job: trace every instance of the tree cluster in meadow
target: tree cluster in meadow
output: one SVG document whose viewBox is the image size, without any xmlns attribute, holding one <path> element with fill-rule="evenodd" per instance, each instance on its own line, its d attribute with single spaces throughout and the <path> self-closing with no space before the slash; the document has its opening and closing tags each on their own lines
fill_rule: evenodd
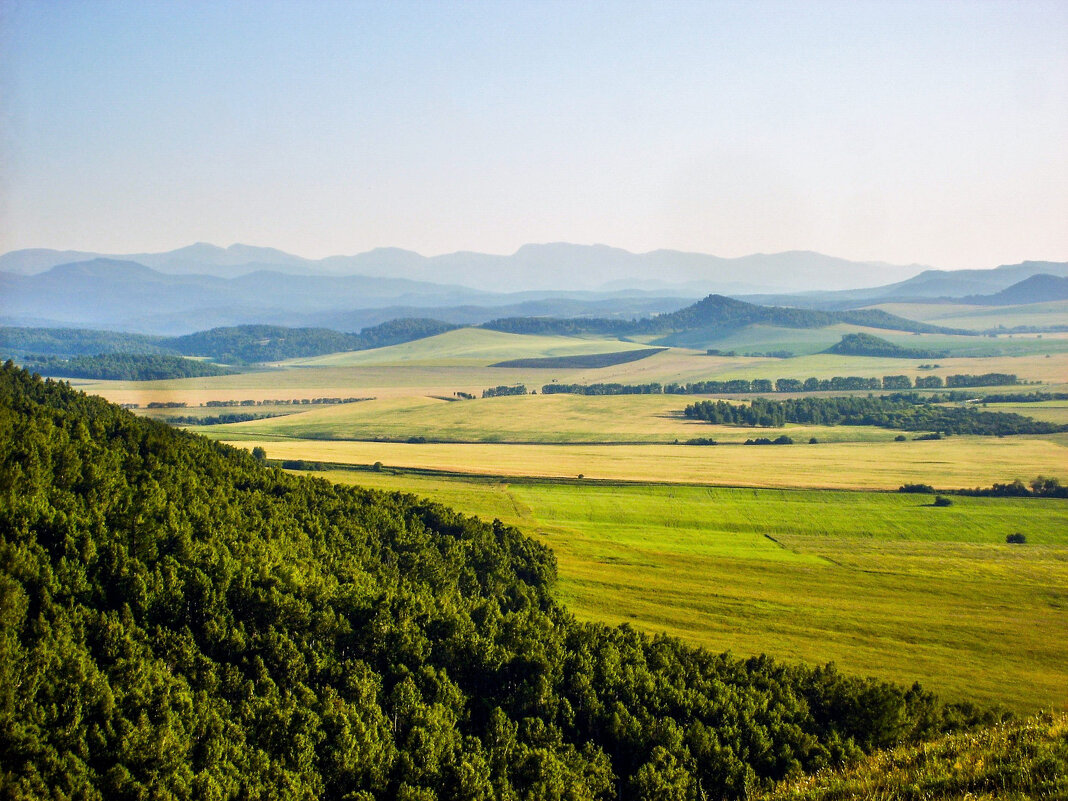
<svg viewBox="0 0 1068 801">
<path fill-rule="evenodd" d="M 501 385 L 483 390 L 482 394 L 482 398 L 524 395 L 528 393 L 524 384 L 517 385 Z"/>
<path fill-rule="evenodd" d="M 806 398 L 790 398 L 783 401 L 757 398 L 748 403 L 741 403 L 718 400 L 703 400 L 687 406 L 684 410 L 685 417 L 717 424 L 769 427 L 783 426 L 788 423 L 827 426 L 850 425 L 872 426 L 909 431 L 934 431 L 947 434 L 966 434 L 999 436 L 1015 434 L 1046 434 L 1068 431 L 1068 426 L 1035 420 L 1018 414 L 986 411 L 974 406 L 944 406 L 932 403 L 921 395 L 899 394 L 885 397 L 857 396 Z"/>
<path fill-rule="evenodd" d="M 409 495 L 385 494 L 282 473 L 251 455 L 144 418 L 8 364 L 0 368 L 0 783 L 5 798 L 335 799 L 552 799 L 739 798 L 778 779 L 842 763 L 874 749 L 992 720 L 970 705 L 943 705 L 926 691 L 843 675 L 832 667 L 788 666 L 763 657 L 717 656 L 670 638 L 575 621 L 549 594 L 556 570 L 553 553 L 507 525 L 479 521 Z"/>
</svg>

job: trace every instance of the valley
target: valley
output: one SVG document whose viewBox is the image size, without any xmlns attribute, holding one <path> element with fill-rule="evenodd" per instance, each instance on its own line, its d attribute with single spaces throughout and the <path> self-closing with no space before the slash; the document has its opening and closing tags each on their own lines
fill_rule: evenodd
<svg viewBox="0 0 1068 801">
<path fill-rule="evenodd" d="M 1068 555 L 1068 502 L 1057 499 L 955 497 L 949 509 L 932 508 L 931 496 L 896 493 L 902 484 L 926 484 L 946 490 L 980 487 L 1043 475 L 1068 480 L 1068 433 L 995 437 L 958 434 L 931 441 L 883 427 L 788 424 L 771 430 L 686 419 L 681 410 L 702 395 L 644 394 L 606 395 L 546 394 L 542 387 L 554 384 L 667 384 L 709 380 L 905 376 L 919 378 L 1005 373 L 1018 376 L 1019 386 L 968 389 L 972 405 L 988 394 L 1000 400 L 976 407 L 1061 425 L 1068 423 L 1068 399 L 1021 403 L 1001 398 L 1006 394 L 1068 392 L 1068 335 L 1054 332 L 983 337 L 886 331 L 841 323 L 822 328 L 786 328 L 757 324 L 720 333 L 685 333 L 698 347 L 671 347 L 628 362 L 597 368 L 567 367 L 567 358 L 643 349 L 663 338 L 517 334 L 479 328 L 461 328 L 395 345 L 273 362 L 210 378 L 136 382 L 72 380 L 73 385 L 163 420 L 249 411 L 261 419 L 189 428 L 244 449 L 263 448 L 269 461 L 331 480 L 427 497 L 471 515 L 515 525 L 552 549 L 560 567 L 555 596 L 581 619 L 667 633 L 717 652 L 763 653 L 815 665 L 834 660 L 843 670 L 906 684 L 918 679 L 947 699 L 980 701 L 1024 712 L 1068 703 L 1068 650 L 1047 632 L 1068 626 Z M 946 350 L 938 360 L 837 355 L 821 352 L 850 333 L 865 333 L 905 348 Z M 792 446 L 752 447 L 743 443 L 766 431 L 792 438 Z M 484 389 L 524 385 L 526 394 L 482 398 Z M 337 404 L 298 403 L 323 396 L 361 400 Z M 549 366 L 492 367 L 497 361 L 516 360 Z M 1025 547 L 1005 543 L 1014 532 L 1027 535 Z M 1013 323 L 1021 312 L 1008 306 L 999 320 Z M 148 403 L 186 403 L 182 408 L 146 409 Z M 760 394 L 720 395 L 735 404 Z M 791 358 L 752 354 L 790 350 Z M 829 396 L 820 392 L 765 397 Z"/>
</svg>

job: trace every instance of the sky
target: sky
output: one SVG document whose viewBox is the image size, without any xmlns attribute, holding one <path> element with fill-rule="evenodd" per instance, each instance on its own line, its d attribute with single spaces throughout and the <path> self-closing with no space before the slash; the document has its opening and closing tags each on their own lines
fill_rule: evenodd
<svg viewBox="0 0 1068 801">
<path fill-rule="evenodd" d="M 200 241 L 271 246 L 312 258 L 396 246 L 429 255 L 465 250 L 506 254 L 529 242 L 603 243 L 637 252 L 668 248 L 730 256 L 809 249 L 841 257 L 957 269 L 1068 256 L 1068 2 L 606 2 L 138 2 L 0 0 L 0 252 L 33 246 L 124 253 L 167 250 Z"/>
</svg>

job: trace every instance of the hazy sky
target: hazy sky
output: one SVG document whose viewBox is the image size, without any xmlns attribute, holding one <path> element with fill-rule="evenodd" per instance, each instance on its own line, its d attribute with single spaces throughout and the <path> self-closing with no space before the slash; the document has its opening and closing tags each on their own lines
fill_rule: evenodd
<svg viewBox="0 0 1068 801">
<path fill-rule="evenodd" d="M 122 252 L 169 249 L 198 241 L 267 245 L 314 257 L 395 245 L 430 255 L 464 249 L 508 254 L 526 242 L 606 243 L 635 251 L 674 247 L 726 256 L 806 248 L 844 257 L 960 268 L 1068 256 L 1068 2 L 644 2 L 91 2 L 0 0 L 0 250 L 46 247 Z"/>
</svg>

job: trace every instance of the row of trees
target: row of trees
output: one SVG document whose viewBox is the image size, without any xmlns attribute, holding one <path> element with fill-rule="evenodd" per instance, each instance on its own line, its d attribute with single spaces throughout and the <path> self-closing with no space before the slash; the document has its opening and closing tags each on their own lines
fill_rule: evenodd
<svg viewBox="0 0 1068 801">
<path fill-rule="evenodd" d="M 543 394 L 562 393 L 593 395 L 653 394 L 712 394 L 793 393 L 838 391 L 863 391 L 925 389 L 939 389 L 944 386 L 942 378 L 937 376 L 920 376 L 913 379 L 906 375 L 891 375 L 882 377 L 838 376 L 828 379 L 812 377 L 806 379 L 780 378 L 773 381 L 769 379 L 735 379 L 711 380 L 662 385 L 656 382 L 641 384 L 604 383 L 586 384 L 548 384 L 542 387 Z M 947 377 L 945 386 L 968 387 L 995 385 L 1014 385 L 1018 383 L 1015 375 L 991 373 L 983 375 L 956 375 Z"/>
<path fill-rule="evenodd" d="M 1025 497 L 1048 498 L 1068 498 L 1068 486 L 1062 485 L 1059 479 L 1040 475 L 1027 484 L 1018 478 L 1008 483 L 994 483 L 990 488 L 983 488 L 948 490 L 938 490 L 942 493 L 982 497 Z M 935 494 L 935 489 L 929 484 L 906 484 L 899 488 L 899 492 L 908 493 Z"/>
<path fill-rule="evenodd" d="M 649 638 L 630 628 L 580 623 L 552 600 L 556 567 L 552 553 L 509 526 L 470 519 L 430 502 L 284 474 L 250 455 L 132 414 L 58 383 L 42 381 L 8 363 L 0 371 L 0 779 L 5 798 L 336 799 L 556 799 L 739 798 L 777 779 L 840 763 L 866 751 L 993 719 L 968 705 L 944 706 L 926 691 L 843 675 L 832 667 L 786 666 L 764 657 L 717 656 L 666 637 Z"/>
<path fill-rule="evenodd" d="M 839 425 L 864 425 L 911 431 L 935 431 L 950 434 L 1006 435 L 1015 434 L 1044 434 L 1068 431 L 1068 426 L 1039 421 L 1018 414 L 985 411 L 972 406 L 942 406 L 926 402 L 920 395 L 897 395 L 888 397 L 852 396 L 821 398 L 793 398 L 782 401 L 758 398 L 746 403 L 706 400 L 689 405 L 683 410 L 686 417 L 716 424 L 769 427 L 781 426 L 787 423 L 834 426 Z"/>
<path fill-rule="evenodd" d="M 587 384 L 567 384 L 553 383 L 542 386 L 542 394 L 577 394 L 595 396 L 611 395 L 660 394 L 664 391 L 662 385 L 657 382 L 642 384 L 601 383 Z"/>
<path fill-rule="evenodd" d="M 484 398 L 508 396 L 523 395 L 527 394 L 527 390 L 524 384 L 519 384 L 510 386 L 506 385 L 501 385 L 483 390 L 482 397 Z"/>
</svg>

